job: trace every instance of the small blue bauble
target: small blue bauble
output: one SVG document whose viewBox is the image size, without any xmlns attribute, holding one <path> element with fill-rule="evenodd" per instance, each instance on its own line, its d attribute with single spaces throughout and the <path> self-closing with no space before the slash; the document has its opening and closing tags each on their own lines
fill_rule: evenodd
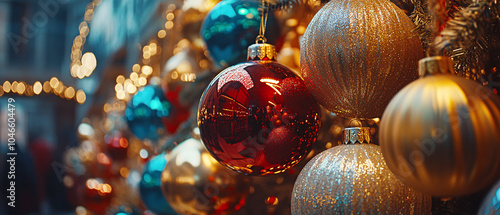
<svg viewBox="0 0 500 215">
<path fill-rule="evenodd" d="M 259 12 L 260 2 L 251 0 L 223 0 L 213 7 L 204 20 L 201 29 L 201 37 L 205 43 L 208 51 L 212 60 L 221 66 L 226 67 L 242 62 L 246 61 L 248 46 L 255 43 L 256 38 L 259 34 L 260 22 Z M 279 36 L 279 26 L 276 19 L 272 13 L 269 13 L 265 36 L 270 44 L 274 44 Z"/>
<path fill-rule="evenodd" d="M 174 215 L 176 214 L 167 201 L 164 196 L 161 189 L 161 175 L 167 163 L 167 161 L 164 153 L 159 155 L 152 158 L 144 167 L 141 180 L 139 184 L 139 191 L 141 199 L 148 209 L 157 214 L 162 215 Z"/>
<path fill-rule="evenodd" d="M 125 114 L 127 123 L 130 130 L 134 135 L 140 139 L 145 139 L 156 140 L 160 137 L 159 131 L 165 131 L 164 127 L 162 123 L 162 117 L 168 117 L 171 112 L 171 105 L 165 98 L 162 90 L 159 86 L 149 85 L 151 86 L 146 86 L 135 94 L 129 102 Z"/>
<path fill-rule="evenodd" d="M 478 215 L 496 215 L 500 214 L 500 180 L 496 185 L 492 187 L 489 193 L 485 199 L 484 199 L 481 207 L 478 213 Z"/>
</svg>

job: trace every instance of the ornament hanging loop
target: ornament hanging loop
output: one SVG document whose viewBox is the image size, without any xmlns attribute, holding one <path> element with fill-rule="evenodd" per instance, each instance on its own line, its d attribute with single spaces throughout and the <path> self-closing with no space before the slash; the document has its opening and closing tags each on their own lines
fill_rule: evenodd
<svg viewBox="0 0 500 215">
<path fill-rule="evenodd" d="M 262 45 L 263 44 L 267 42 L 267 39 L 262 35 L 258 35 L 256 38 L 256 44 L 259 44 L 259 41 Z"/>
<path fill-rule="evenodd" d="M 256 39 L 256 44 L 259 44 L 259 41 L 263 43 L 263 44 L 267 42 L 267 40 L 264 35 L 265 35 L 265 32 L 267 23 L 268 15 L 268 11 L 267 4 L 265 0 L 262 0 L 262 4 L 260 9 L 259 7 L 260 14 L 259 12 L 260 17 L 260 21 L 261 21 L 260 25 L 259 34 Z"/>
</svg>

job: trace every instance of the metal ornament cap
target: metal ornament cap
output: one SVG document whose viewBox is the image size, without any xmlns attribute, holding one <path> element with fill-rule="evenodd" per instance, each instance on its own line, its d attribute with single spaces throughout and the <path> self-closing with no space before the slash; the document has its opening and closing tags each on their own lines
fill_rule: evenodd
<svg viewBox="0 0 500 215">
<path fill-rule="evenodd" d="M 453 74 L 454 69 L 453 67 L 453 63 L 451 58 L 447 56 L 431 56 L 433 57 L 428 57 L 424 58 L 419 61 L 419 75 L 420 77 L 424 77 L 429 75 L 440 74 Z"/>
<path fill-rule="evenodd" d="M 370 132 L 370 128 L 368 127 L 352 127 L 350 128 L 344 128 L 343 130 L 342 139 L 342 143 L 345 144 L 371 144 L 373 143 Z"/>
<path fill-rule="evenodd" d="M 248 47 L 248 51 L 247 60 L 252 61 L 260 60 L 261 61 L 276 61 L 277 54 L 275 46 L 270 44 L 264 43 L 256 43 L 258 44 L 253 44 Z"/>
</svg>

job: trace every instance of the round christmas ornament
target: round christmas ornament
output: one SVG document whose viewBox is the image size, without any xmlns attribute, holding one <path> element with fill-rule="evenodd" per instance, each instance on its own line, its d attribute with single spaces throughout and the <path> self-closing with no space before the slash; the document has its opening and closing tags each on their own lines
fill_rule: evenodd
<svg viewBox="0 0 500 215">
<path fill-rule="evenodd" d="M 216 214 L 233 214 L 245 204 L 249 189 L 245 178 L 227 169 L 214 160 L 206 150 L 200 141 L 191 138 L 183 142 L 174 148 L 169 156 L 171 156 L 162 174 L 162 184 L 161 188 L 166 198 L 175 211 L 180 214 L 197 214 L 201 215 Z"/>
<path fill-rule="evenodd" d="M 239 63 L 246 60 L 246 53 L 245 49 L 254 42 L 256 37 L 259 33 L 261 22 L 259 14 L 260 1 L 248 0 L 224 0 L 217 4 L 206 16 L 201 28 L 201 36 L 213 61 L 219 64 L 219 66 L 225 67 Z M 273 14 L 269 14 L 267 21 L 267 29 L 273 31 L 268 31 L 267 38 L 270 43 L 275 43 L 279 36 L 279 26 L 277 21 Z"/>
<path fill-rule="evenodd" d="M 419 72 L 422 78 L 413 82 L 401 90 L 392 100 L 385 111 L 380 124 L 380 143 L 384 157 L 389 168 L 407 185 L 420 191 L 436 196 L 449 197 L 466 195 L 485 188 L 495 182 L 500 176 L 500 99 L 485 87 L 473 81 L 454 76 L 452 61 L 449 57 L 438 56 L 425 58 L 420 61 Z"/>
<path fill-rule="evenodd" d="M 478 215 L 496 215 L 500 214 L 500 180 L 490 191 L 484 200 L 479 210 Z"/>
<path fill-rule="evenodd" d="M 172 112 L 168 118 L 164 118 L 163 123 L 169 133 L 174 133 L 177 129 L 179 125 L 187 120 L 191 112 L 191 108 L 199 99 L 204 90 L 214 75 L 210 70 L 203 70 L 198 64 L 203 58 L 198 55 L 194 49 L 191 49 L 189 45 L 188 47 L 183 48 L 183 50 L 169 59 L 164 67 L 163 73 L 162 86 L 166 99 L 171 102 L 172 108 Z"/>
<path fill-rule="evenodd" d="M 419 38 L 413 30 L 415 26 L 405 13 L 390 1 L 386 0 L 347 0 L 343 1 L 329 1 L 314 17 L 308 26 L 302 40 L 301 47 L 301 60 L 302 76 L 310 92 L 322 106 L 340 116 L 350 118 L 369 118 L 380 117 L 392 97 L 404 86 L 417 78 L 417 62 L 423 55 L 423 50 Z"/>
<path fill-rule="evenodd" d="M 110 157 L 114 160 L 122 161 L 127 159 L 127 155 L 128 147 L 129 144 L 127 139 L 120 133 L 122 132 L 114 132 L 106 135 L 104 139 L 106 144 L 106 150 Z"/>
<path fill-rule="evenodd" d="M 160 133 L 164 131 L 164 127 L 162 124 L 162 118 L 167 117 L 171 115 L 171 105 L 164 97 L 162 89 L 158 86 L 150 85 L 143 88 L 136 93 L 129 102 L 125 111 L 125 115 L 129 129 L 134 135 L 140 139 L 145 139 L 156 140 L 160 137 Z"/>
<path fill-rule="evenodd" d="M 301 171 L 294 186 L 292 194 L 292 214 L 421 214 L 430 214 L 431 208 L 431 196 L 423 194 L 403 185 L 388 169 L 382 156 L 379 146 L 370 144 L 371 140 L 368 127 L 344 128 L 344 144 L 329 149 L 314 157 Z"/>
<path fill-rule="evenodd" d="M 196 85 L 195 82 L 197 73 L 200 69 L 194 67 L 197 65 L 193 59 L 188 58 L 187 50 L 175 55 L 168 60 L 164 68 L 162 86 L 166 99 L 171 102 L 172 107 L 171 110 L 172 112 L 169 118 L 163 118 L 163 123 L 166 129 L 170 133 L 174 133 L 182 122 L 186 121 L 190 114 L 189 109 L 190 105 L 194 102 L 195 98 L 198 99 L 203 90 L 202 86 Z"/>
<path fill-rule="evenodd" d="M 198 110 L 198 124 L 203 142 L 211 154 L 222 164 L 235 171 L 249 175 L 263 175 L 280 173 L 295 165 L 307 155 L 316 139 L 320 122 L 319 107 L 307 90 L 302 80 L 286 67 L 274 62 L 276 55 L 274 46 L 267 44 L 254 44 L 248 50 L 249 62 L 239 64 L 228 68 L 221 72 L 210 84 L 202 96 Z"/>
<path fill-rule="evenodd" d="M 162 153 L 154 157 L 148 162 L 145 165 L 143 171 L 141 180 L 139 184 L 139 193 L 141 197 L 142 201 L 148 209 L 157 214 L 162 215 L 175 215 L 175 212 L 165 198 L 162 192 L 161 187 L 161 175 L 167 163 L 166 154 Z"/>
<path fill-rule="evenodd" d="M 178 23 L 177 25 L 181 27 L 182 36 L 191 41 L 196 43 L 201 42 L 200 31 L 202 23 L 207 14 L 220 0 L 185 0 L 180 12 L 176 20 Z"/>
</svg>

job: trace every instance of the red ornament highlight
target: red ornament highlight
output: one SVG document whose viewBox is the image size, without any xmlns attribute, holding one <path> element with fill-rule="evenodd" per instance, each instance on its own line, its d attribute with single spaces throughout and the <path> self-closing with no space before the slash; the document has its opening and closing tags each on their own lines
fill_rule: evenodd
<svg viewBox="0 0 500 215">
<path fill-rule="evenodd" d="M 303 81 L 288 68 L 272 61 L 251 61 L 227 68 L 213 80 L 202 96 L 198 111 L 198 123 L 203 143 L 214 158 L 227 167 L 238 172 L 249 175 L 263 175 L 280 173 L 299 163 L 310 151 L 316 139 L 320 122 L 319 106 L 307 89 Z"/>
</svg>

